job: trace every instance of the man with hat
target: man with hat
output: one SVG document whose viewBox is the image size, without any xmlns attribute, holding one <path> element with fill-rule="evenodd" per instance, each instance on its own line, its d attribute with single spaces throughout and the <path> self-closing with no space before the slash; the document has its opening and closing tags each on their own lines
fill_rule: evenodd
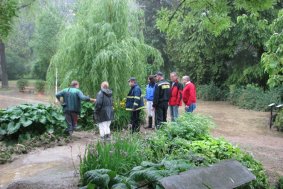
<svg viewBox="0 0 283 189">
<path fill-rule="evenodd" d="M 144 107 L 144 103 L 142 98 L 141 97 L 142 93 L 141 89 L 137 83 L 135 77 L 131 77 L 128 81 L 129 85 L 131 88 L 127 96 L 126 103 L 126 110 L 131 112 L 131 119 L 132 129 L 132 133 L 140 131 L 139 130 L 139 119 L 141 109 L 145 108 Z"/>
<path fill-rule="evenodd" d="M 162 122 L 166 122 L 167 120 L 167 116 L 168 104 L 170 96 L 170 83 L 165 80 L 162 72 L 158 72 L 156 75 L 157 82 L 154 95 L 153 106 L 155 109 L 156 126 L 157 130 L 160 126 Z"/>
</svg>

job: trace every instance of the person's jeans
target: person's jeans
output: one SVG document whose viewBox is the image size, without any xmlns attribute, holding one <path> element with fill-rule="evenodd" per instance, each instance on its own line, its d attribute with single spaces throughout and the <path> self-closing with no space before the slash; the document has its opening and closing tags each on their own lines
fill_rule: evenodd
<svg viewBox="0 0 283 189">
<path fill-rule="evenodd" d="M 176 120 L 178 117 L 179 113 L 178 112 L 179 106 L 170 106 L 169 109 L 170 107 L 170 111 L 171 119 L 172 121 L 176 121 Z"/>
<path fill-rule="evenodd" d="M 196 108 L 196 104 L 194 103 L 193 102 L 190 106 L 185 108 L 186 112 L 192 113 Z"/>
<path fill-rule="evenodd" d="M 65 114 L 65 118 L 68 126 L 67 131 L 68 132 L 71 134 L 75 129 L 77 125 L 78 118 L 78 114 L 74 112 L 67 111 L 63 114 Z"/>
<path fill-rule="evenodd" d="M 156 115 L 155 117 L 156 119 L 156 128 L 159 129 L 162 122 L 167 122 L 167 114 L 168 106 L 168 102 L 161 102 L 161 104 L 160 102 L 156 108 L 156 113 L 155 111 Z"/>
<path fill-rule="evenodd" d="M 140 111 L 142 110 L 136 110 L 138 111 L 133 111 L 131 116 L 132 128 L 132 133 L 140 131 L 139 130 L 139 119 Z"/>
</svg>

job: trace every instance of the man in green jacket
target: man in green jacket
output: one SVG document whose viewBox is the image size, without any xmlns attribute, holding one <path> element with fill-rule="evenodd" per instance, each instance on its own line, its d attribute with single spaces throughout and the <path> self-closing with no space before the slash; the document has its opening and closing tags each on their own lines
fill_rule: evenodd
<svg viewBox="0 0 283 189">
<path fill-rule="evenodd" d="M 85 96 L 79 88 L 79 82 L 77 81 L 72 81 L 70 88 L 66 88 L 56 94 L 56 97 L 61 104 L 62 105 L 64 114 L 68 125 L 67 132 L 71 135 L 77 125 L 78 116 L 80 115 L 81 109 L 81 101 L 90 101 L 95 102 L 95 99 L 93 99 L 87 96 Z M 61 98 L 63 98 L 62 100 L 61 102 Z"/>
</svg>

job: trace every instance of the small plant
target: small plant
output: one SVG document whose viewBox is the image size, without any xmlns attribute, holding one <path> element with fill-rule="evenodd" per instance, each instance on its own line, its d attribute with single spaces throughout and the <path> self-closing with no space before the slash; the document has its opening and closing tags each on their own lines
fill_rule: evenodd
<svg viewBox="0 0 283 189">
<path fill-rule="evenodd" d="M 26 79 L 21 79 L 17 81 L 17 86 L 19 90 L 19 91 L 23 91 L 25 88 L 26 87 L 29 85 L 29 81 Z"/>
<path fill-rule="evenodd" d="M 42 80 L 38 80 L 35 82 L 35 86 L 36 92 L 40 93 L 44 93 L 45 92 L 45 88 L 46 82 Z"/>
<path fill-rule="evenodd" d="M 99 142 L 95 145 L 88 145 L 84 155 L 81 159 L 80 166 L 80 174 L 82 179 L 81 181 L 83 185 L 89 184 L 85 178 L 84 179 L 84 174 L 88 171 L 98 169 L 109 169 L 119 174 L 123 175 L 130 171 L 132 167 L 138 165 L 142 162 L 144 157 L 143 152 L 142 146 L 141 146 L 139 137 L 135 136 L 129 136 L 123 137 L 118 135 L 114 137 L 114 143 L 103 143 Z"/>
</svg>

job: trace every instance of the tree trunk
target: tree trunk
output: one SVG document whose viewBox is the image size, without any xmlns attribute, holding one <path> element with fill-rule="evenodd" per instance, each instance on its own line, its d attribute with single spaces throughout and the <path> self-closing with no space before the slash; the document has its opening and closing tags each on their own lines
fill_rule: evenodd
<svg viewBox="0 0 283 189">
<path fill-rule="evenodd" d="M 2 73 L 1 78 L 2 84 L 2 88 L 8 88 L 8 77 L 6 64 L 5 51 L 5 46 L 4 42 L 0 39 L 0 62 Z"/>
</svg>

